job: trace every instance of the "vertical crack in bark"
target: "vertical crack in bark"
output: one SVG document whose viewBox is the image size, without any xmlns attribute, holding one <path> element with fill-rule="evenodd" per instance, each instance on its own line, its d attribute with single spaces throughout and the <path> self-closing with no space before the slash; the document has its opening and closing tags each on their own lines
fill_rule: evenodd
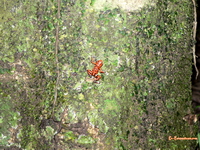
<svg viewBox="0 0 200 150">
<path fill-rule="evenodd" d="M 57 8 L 58 6 L 57 10 L 58 8 L 57 15 L 56 30 L 56 35 L 55 50 L 55 57 L 56 73 L 57 74 L 55 86 L 54 92 L 55 90 L 54 96 L 53 107 L 51 119 L 52 117 L 55 122 L 54 117 L 54 112 L 55 106 L 57 99 L 57 92 L 58 94 L 57 90 L 59 82 L 59 78 L 60 74 L 59 67 L 58 55 L 59 43 L 59 26 L 60 14 L 60 10 L 61 6 L 60 8 L 61 1 L 59 0 L 57 0 Z M 57 132 L 54 136 L 54 149 L 56 150 L 58 146 L 57 142 L 58 144 L 58 141 L 56 136 L 61 130 L 61 121 L 59 122 L 58 123 L 59 128 Z"/>
<path fill-rule="evenodd" d="M 53 109 L 51 118 L 52 117 L 54 116 L 54 112 L 55 106 L 57 99 L 57 88 L 58 86 L 60 73 L 59 68 L 58 54 L 59 44 L 59 27 L 60 11 L 60 2 L 61 4 L 60 0 L 57 0 L 57 5 L 58 9 L 57 13 L 57 17 L 58 21 L 57 19 L 56 30 L 56 35 L 55 50 L 55 59 L 56 71 L 57 75 L 55 87 L 54 99 L 53 104 Z"/>
</svg>

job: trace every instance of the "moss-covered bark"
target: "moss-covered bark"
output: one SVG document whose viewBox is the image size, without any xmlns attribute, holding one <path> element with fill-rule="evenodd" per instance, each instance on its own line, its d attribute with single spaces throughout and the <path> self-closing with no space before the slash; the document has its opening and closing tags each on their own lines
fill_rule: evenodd
<svg viewBox="0 0 200 150">
<path fill-rule="evenodd" d="M 1 35 L 0 44 L 2 48 L 0 57 L 2 61 L 0 70 L 1 84 L 1 106 L 2 114 L 0 119 L 1 127 L 1 146 L 6 147 L 13 146 L 25 149 L 38 149 L 38 147 L 45 149 L 128 149 L 172 149 L 190 147 L 190 142 L 167 141 L 168 136 L 191 137 L 188 126 L 182 123 L 182 118 L 190 108 L 191 86 L 190 82 L 192 61 L 191 47 L 193 12 L 192 2 L 185 1 L 154 1 L 154 5 L 144 7 L 137 11 L 125 11 L 121 8 L 106 7 L 102 9 L 95 9 L 94 1 L 90 2 L 85 0 L 69 1 L 65 0 L 61 1 L 61 19 L 57 18 L 57 2 L 47 0 L 42 2 L 38 1 L 34 2 L 28 0 L 18 3 L 12 7 L 16 10 L 11 19 L 7 19 L 0 27 Z M 91 58 L 102 60 L 104 64 L 102 68 L 105 72 L 99 82 L 94 83 L 85 70 L 94 68 L 90 62 Z M 55 57 L 56 27 L 59 27 L 59 45 L 58 53 Z"/>
</svg>

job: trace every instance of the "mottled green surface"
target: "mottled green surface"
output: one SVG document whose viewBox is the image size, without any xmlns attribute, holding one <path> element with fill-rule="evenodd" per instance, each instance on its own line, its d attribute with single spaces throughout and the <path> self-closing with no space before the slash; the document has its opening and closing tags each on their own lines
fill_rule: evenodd
<svg viewBox="0 0 200 150">
<path fill-rule="evenodd" d="M 2 147 L 20 147 L 27 150 L 36 149 L 72 149 L 76 150 L 83 149 L 114 149 L 118 150 L 143 149 L 188 149 L 196 142 L 174 141 L 168 141 L 168 136 L 187 137 L 196 136 L 195 132 L 191 134 L 188 126 L 182 121 L 182 117 L 187 113 L 190 107 L 191 96 L 190 83 L 192 61 L 191 46 L 192 24 L 193 20 L 192 11 L 192 2 L 184 1 L 158 1 L 152 6 L 147 6 L 136 12 L 125 12 L 119 8 L 111 9 L 96 10 L 91 3 L 96 3 L 83 0 L 71 1 L 65 0 L 61 1 L 61 18 L 57 19 L 57 2 L 46 0 L 42 2 L 38 1 L 25 0 L 11 3 L 2 0 L 0 4 L 5 3 L 8 9 L 3 11 L 6 15 L 0 26 L 0 71 L 1 87 L 0 108 L 1 112 L 0 125 L 0 139 Z M 92 83 L 86 72 L 87 68 L 92 70 L 93 66 L 90 62 L 91 57 L 104 62 L 102 69 L 105 73 L 98 83 Z M 55 29 L 59 24 L 59 42 L 58 59 L 59 75 L 56 68 L 55 44 L 56 38 Z M 54 105 L 55 95 L 57 98 Z M 57 77 L 59 80 L 56 86 Z M 55 92 L 57 88 L 57 97 Z"/>
</svg>

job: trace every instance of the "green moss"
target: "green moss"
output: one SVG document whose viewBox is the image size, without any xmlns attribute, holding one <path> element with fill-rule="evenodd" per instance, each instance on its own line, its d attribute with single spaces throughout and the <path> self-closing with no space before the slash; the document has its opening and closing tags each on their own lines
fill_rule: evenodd
<svg viewBox="0 0 200 150">
<path fill-rule="evenodd" d="M 4 146 L 8 144 L 8 140 L 11 138 L 12 134 L 10 132 L 9 134 L 9 129 L 13 128 L 17 128 L 18 122 L 21 118 L 19 113 L 14 111 L 12 101 L 11 103 L 11 98 L 10 96 L 6 96 L 4 95 L 3 97 L 3 93 L 0 93 L 3 98 L 0 99 L 0 109 L 2 113 L 1 112 L 0 119 L 0 124 L 1 128 L 0 129 L 1 135 L 0 139 L 1 143 L 0 144 Z"/>
<path fill-rule="evenodd" d="M 120 106 L 119 105 L 116 101 L 116 100 L 113 99 L 111 100 L 108 99 L 104 101 L 104 106 L 103 113 L 108 114 L 110 114 L 114 116 L 117 115 L 114 113 L 118 111 L 119 109 L 120 111 Z"/>
<path fill-rule="evenodd" d="M 54 130 L 51 126 L 46 126 L 46 128 L 47 129 L 43 130 L 42 135 L 47 139 L 51 140 L 53 137 L 55 131 Z"/>
<path fill-rule="evenodd" d="M 71 131 L 69 131 L 64 134 L 65 138 L 66 141 L 70 140 L 75 141 L 73 140 L 77 139 L 77 136 Z"/>
<path fill-rule="evenodd" d="M 80 136 L 77 141 L 78 143 L 83 144 L 92 144 L 96 142 L 90 137 L 86 136 L 82 135 L 84 136 Z"/>
</svg>

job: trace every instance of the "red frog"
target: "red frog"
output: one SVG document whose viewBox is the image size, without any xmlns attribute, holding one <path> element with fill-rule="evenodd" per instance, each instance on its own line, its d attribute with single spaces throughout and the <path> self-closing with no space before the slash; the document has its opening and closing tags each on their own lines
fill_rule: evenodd
<svg viewBox="0 0 200 150">
<path fill-rule="evenodd" d="M 105 73 L 105 72 L 101 70 L 101 68 L 103 65 L 103 61 L 101 60 L 97 60 L 99 61 L 94 62 L 92 58 L 91 63 L 95 65 L 93 69 L 91 70 L 87 70 L 88 75 L 93 76 L 96 78 L 94 80 L 98 81 L 101 77 L 100 75 L 97 75 L 99 71 L 101 73 Z"/>
</svg>

